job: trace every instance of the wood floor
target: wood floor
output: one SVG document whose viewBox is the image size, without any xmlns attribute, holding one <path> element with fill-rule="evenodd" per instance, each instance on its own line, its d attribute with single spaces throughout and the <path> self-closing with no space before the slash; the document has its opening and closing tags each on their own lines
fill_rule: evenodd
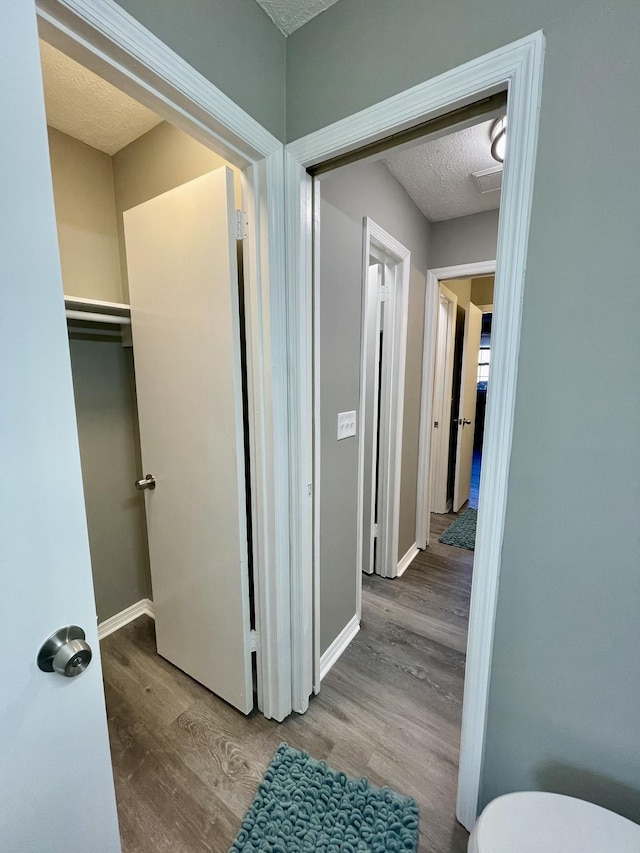
<svg viewBox="0 0 640 853">
<path fill-rule="evenodd" d="M 155 654 L 153 622 L 144 616 L 101 642 L 112 755 L 123 853 L 226 853 L 265 769 L 279 743 L 284 741 L 354 776 L 365 775 L 374 783 L 414 796 L 420 807 L 420 853 L 464 853 L 468 835 L 456 822 L 454 813 L 468 609 L 473 553 L 437 543 L 437 538 L 454 516 L 432 516 L 432 546 L 419 555 L 400 580 L 364 577 L 362 630 L 326 679 L 305 716 L 293 715 L 280 725 L 255 713 L 246 718 Z"/>
</svg>

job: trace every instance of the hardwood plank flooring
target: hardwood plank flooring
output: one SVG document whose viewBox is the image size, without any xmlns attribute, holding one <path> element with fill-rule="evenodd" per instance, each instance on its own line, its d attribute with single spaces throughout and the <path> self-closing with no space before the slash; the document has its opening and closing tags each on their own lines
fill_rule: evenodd
<svg viewBox="0 0 640 853">
<path fill-rule="evenodd" d="M 365 775 L 374 783 L 414 796 L 420 807 L 420 853 L 464 853 L 468 836 L 454 819 L 467 623 L 473 553 L 437 543 L 438 537 L 455 516 L 433 514 L 431 547 L 418 555 L 403 577 L 394 581 L 363 575 L 363 610 L 361 631 L 329 674 L 306 715 L 293 715 L 280 725 L 255 713 L 244 717 L 156 654 L 153 620 L 142 617 L 101 642 L 109 726 L 123 853 L 226 853 L 272 754 L 282 740 L 355 777 Z"/>
</svg>

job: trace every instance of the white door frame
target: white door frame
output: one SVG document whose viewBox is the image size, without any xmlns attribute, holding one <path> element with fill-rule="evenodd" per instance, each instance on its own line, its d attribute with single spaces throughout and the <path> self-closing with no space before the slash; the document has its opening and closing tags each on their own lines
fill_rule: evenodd
<svg viewBox="0 0 640 853">
<path fill-rule="evenodd" d="M 423 549 L 429 545 L 431 496 L 430 491 L 431 484 L 430 475 L 432 468 L 432 436 L 431 425 L 433 417 L 434 373 L 436 365 L 436 335 L 439 287 L 442 282 L 457 278 L 470 278 L 493 274 L 496 270 L 496 260 L 490 260 L 475 263 L 430 269 L 427 273 L 425 307 L 423 330 L 423 348 L 419 442 L 418 480 L 416 526 L 416 542 L 418 548 Z"/>
<path fill-rule="evenodd" d="M 282 721 L 291 711 L 290 594 L 289 544 L 288 399 L 287 379 L 286 296 L 284 277 L 283 145 L 225 95 L 112 0 L 35 0 L 40 36 L 243 170 L 243 204 L 249 225 L 245 258 L 247 332 L 254 576 L 256 596 L 258 702 L 264 716 Z"/>
<path fill-rule="evenodd" d="M 305 711 L 312 684 L 313 662 L 313 533 L 314 508 L 310 496 L 318 501 L 318 482 L 313 483 L 313 386 L 312 357 L 313 324 L 312 297 L 314 284 L 312 244 L 317 211 L 313 205 L 313 181 L 307 168 L 386 136 L 506 88 L 509 138 L 504 174 L 498 244 L 495 312 L 498 331 L 493 348 L 492 385 L 487 414 L 486 467 L 494 473 L 490 481 L 485 480 L 477 537 L 480 550 L 476 554 L 470 616 L 458 784 L 457 817 L 469 829 L 477 817 L 482 768 L 492 650 L 513 425 L 523 290 L 535 166 L 545 40 L 542 30 L 445 73 L 287 145 L 285 150 L 287 239 L 291 347 L 290 390 L 298 430 L 292 430 L 292 524 L 298 535 L 293 547 L 292 643 L 298 655 L 293 673 L 294 709 Z"/>
<path fill-rule="evenodd" d="M 385 321 L 385 338 L 383 353 L 384 380 L 375 383 L 373 410 L 377 411 L 377 387 L 387 389 L 381 402 L 379 470 L 377 476 L 379 491 L 378 555 L 379 559 L 377 574 L 390 578 L 397 577 L 403 421 L 410 262 L 411 252 L 372 220 L 364 217 L 362 260 L 362 308 L 359 417 L 358 498 L 358 544 L 356 568 L 357 578 L 357 618 L 361 618 L 362 570 L 370 573 L 367 549 L 372 537 L 372 522 L 365 531 L 364 519 L 373 519 L 375 492 L 372 482 L 368 493 L 365 480 L 376 478 L 375 452 L 372 445 L 372 458 L 366 459 L 365 437 L 371 425 L 370 396 L 368 392 L 370 363 L 371 314 L 380 314 L 380 295 L 369 287 L 369 260 L 372 255 L 385 267 L 385 280 L 392 279 L 388 303 L 391 309 Z M 369 506 L 364 507 L 367 493 Z M 317 468 L 321 465 L 319 457 L 316 461 Z M 377 364 L 374 368 L 377 377 Z"/>
<path fill-rule="evenodd" d="M 447 512 L 447 486 L 449 438 L 451 418 L 451 405 L 458 301 L 456 295 L 440 282 L 436 291 L 433 312 L 429 314 L 431 321 L 428 331 L 426 326 L 427 314 L 426 306 L 431 298 L 427 290 L 425 301 L 425 322 L 423 332 L 423 347 L 421 393 L 420 430 L 429 429 L 429 438 L 426 444 L 428 458 L 424 458 L 423 436 L 419 434 L 418 474 L 416 512 L 416 547 L 423 550 L 428 543 L 430 512 Z M 446 339 L 441 333 L 441 310 L 443 297 L 448 301 Z M 438 432 L 434 433 L 436 418 L 438 422 Z M 424 359 L 428 350 L 429 360 Z M 425 394 L 425 384 L 429 387 Z"/>
</svg>

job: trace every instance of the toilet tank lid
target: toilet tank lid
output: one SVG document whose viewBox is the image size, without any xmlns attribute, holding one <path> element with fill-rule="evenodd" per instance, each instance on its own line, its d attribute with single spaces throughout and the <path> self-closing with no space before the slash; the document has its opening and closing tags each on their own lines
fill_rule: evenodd
<svg viewBox="0 0 640 853">
<path fill-rule="evenodd" d="M 608 850 L 617 853 L 640 853 L 640 826 L 615 813 L 594 804 L 564 795 L 542 792 L 519 792 L 501 796 L 487 805 L 477 823 L 475 831 L 479 853 L 560 853 L 603 853 Z"/>
</svg>

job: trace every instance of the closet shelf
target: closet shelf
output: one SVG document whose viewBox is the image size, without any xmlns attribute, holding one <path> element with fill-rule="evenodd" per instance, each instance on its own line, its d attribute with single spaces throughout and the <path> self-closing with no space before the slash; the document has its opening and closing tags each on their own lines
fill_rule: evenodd
<svg viewBox="0 0 640 853">
<path fill-rule="evenodd" d="M 71 320 L 128 326 L 131 322 L 130 315 L 130 306 L 125 304 L 64 295 L 66 318 Z"/>
</svg>

